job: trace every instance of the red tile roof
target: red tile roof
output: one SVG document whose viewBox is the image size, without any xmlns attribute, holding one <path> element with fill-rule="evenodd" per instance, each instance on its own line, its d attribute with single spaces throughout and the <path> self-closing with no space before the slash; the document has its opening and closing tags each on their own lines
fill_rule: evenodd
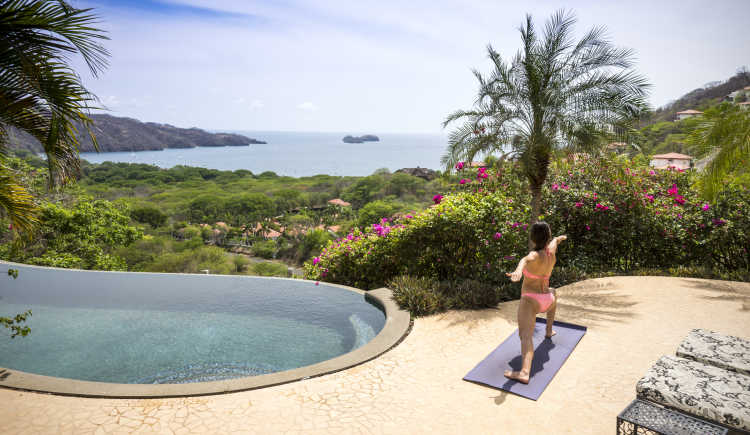
<svg viewBox="0 0 750 435">
<path fill-rule="evenodd" d="M 332 205 L 336 205 L 344 207 L 350 206 L 351 204 L 338 198 L 336 198 L 328 201 L 328 203 Z"/>
</svg>

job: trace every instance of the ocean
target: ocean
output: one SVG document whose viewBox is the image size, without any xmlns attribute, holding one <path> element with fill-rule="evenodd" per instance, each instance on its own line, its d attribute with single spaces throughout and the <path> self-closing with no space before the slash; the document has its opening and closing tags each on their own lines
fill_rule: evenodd
<svg viewBox="0 0 750 435">
<path fill-rule="evenodd" d="M 268 143 L 236 147 L 203 147 L 184 149 L 169 149 L 155 151 L 92 153 L 81 153 L 81 158 L 93 163 L 99 163 L 107 161 L 151 164 L 166 168 L 183 165 L 225 170 L 245 169 L 257 174 L 270 170 L 280 175 L 298 177 L 322 174 L 342 176 L 362 176 L 371 174 L 378 169 L 386 168 L 392 171 L 407 167 L 418 167 L 440 169 L 440 158 L 446 148 L 448 135 L 434 134 L 400 134 L 374 133 L 380 138 L 380 142 L 367 142 L 359 144 L 348 144 L 341 141 L 346 134 L 361 135 L 350 133 L 326 132 L 231 131 Z"/>
</svg>

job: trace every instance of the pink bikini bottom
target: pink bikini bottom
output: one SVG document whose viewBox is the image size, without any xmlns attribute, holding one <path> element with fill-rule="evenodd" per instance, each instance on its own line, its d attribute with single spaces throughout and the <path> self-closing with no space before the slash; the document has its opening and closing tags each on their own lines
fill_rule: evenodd
<svg viewBox="0 0 750 435">
<path fill-rule="evenodd" d="M 521 297 L 528 297 L 536 300 L 539 304 L 540 309 L 540 313 L 543 313 L 547 311 L 555 300 L 553 293 L 522 293 Z"/>
</svg>

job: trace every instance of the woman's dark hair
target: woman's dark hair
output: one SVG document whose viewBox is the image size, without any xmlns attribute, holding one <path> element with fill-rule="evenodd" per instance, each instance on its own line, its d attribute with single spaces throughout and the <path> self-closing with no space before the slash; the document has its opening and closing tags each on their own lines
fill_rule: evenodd
<svg viewBox="0 0 750 435">
<path fill-rule="evenodd" d="M 535 244 L 534 250 L 539 250 L 544 249 L 551 240 L 552 239 L 551 230 L 549 226 L 546 222 L 540 221 L 533 224 L 530 229 L 530 240 Z"/>
</svg>

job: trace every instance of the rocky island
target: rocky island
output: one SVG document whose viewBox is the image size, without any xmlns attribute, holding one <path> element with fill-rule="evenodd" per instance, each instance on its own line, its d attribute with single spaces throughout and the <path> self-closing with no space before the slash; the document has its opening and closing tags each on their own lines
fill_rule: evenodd
<svg viewBox="0 0 750 435">
<path fill-rule="evenodd" d="M 133 118 L 119 117 L 103 114 L 91 115 L 94 122 L 93 130 L 97 139 L 100 151 L 105 152 L 159 150 L 170 148 L 216 147 L 229 146 L 246 146 L 252 144 L 265 144 L 266 142 L 231 133 L 211 133 L 198 128 L 181 128 L 170 125 L 151 122 L 142 122 Z M 34 138 L 26 133 L 11 129 L 9 137 L 10 148 L 27 150 L 38 153 L 43 151 L 42 145 Z M 83 128 L 77 126 L 81 152 L 95 151 L 92 141 Z"/>
<path fill-rule="evenodd" d="M 356 136 L 347 135 L 342 139 L 344 143 L 361 143 L 373 141 L 379 141 L 379 137 L 374 135 L 370 135 Z"/>
</svg>

